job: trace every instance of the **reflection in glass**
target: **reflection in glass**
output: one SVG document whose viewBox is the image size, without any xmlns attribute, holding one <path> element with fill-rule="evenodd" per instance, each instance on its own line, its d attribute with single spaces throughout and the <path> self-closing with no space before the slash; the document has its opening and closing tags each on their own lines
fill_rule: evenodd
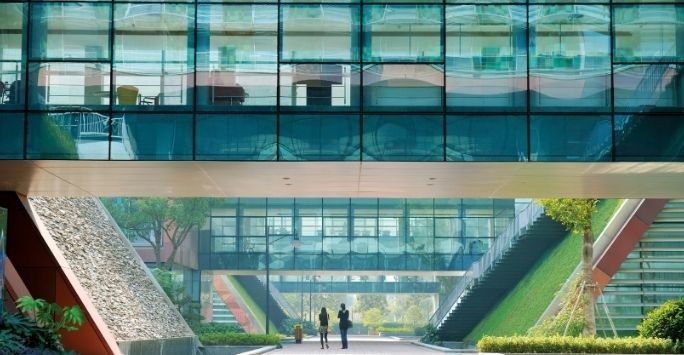
<svg viewBox="0 0 684 355">
<path fill-rule="evenodd" d="M 192 95 L 194 60 L 193 46 L 194 6 L 179 4 L 116 4 L 114 16 L 114 64 L 115 104 L 121 107 L 130 106 L 140 106 L 137 108 L 155 109 L 156 106 L 167 105 L 183 106 L 192 103 Z"/>
<path fill-rule="evenodd" d="M 604 161 L 611 160 L 612 140 L 610 116 L 563 116 L 559 117 L 547 116 L 532 116 L 530 120 L 531 124 L 530 153 L 532 161 Z"/>
<path fill-rule="evenodd" d="M 417 161 L 443 161 L 443 120 L 441 116 L 417 115 L 406 116 L 364 115 L 363 129 L 364 133 L 363 139 L 364 145 L 363 160 Z"/>
<path fill-rule="evenodd" d="M 358 110 L 359 104 L 359 67 L 355 65 L 333 64 L 294 64 L 281 66 L 280 75 L 281 94 L 280 103 L 282 108 L 291 108 L 297 111 L 316 111 L 329 110 L 338 112 L 344 110 Z"/>
<path fill-rule="evenodd" d="M 447 6 L 447 47 L 446 59 L 447 77 L 447 107 L 461 110 L 522 111 L 526 110 L 527 73 L 526 7 L 509 5 L 464 5 L 460 6 Z"/>
<path fill-rule="evenodd" d="M 364 97 L 364 106 L 367 110 L 390 111 L 440 111 L 442 106 L 442 95 L 444 83 L 443 66 L 439 65 L 386 64 L 365 66 L 363 73 Z"/>
<path fill-rule="evenodd" d="M 0 116 L 0 159 L 23 159 L 24 122 L 24 113 L 2 113 Z"/>
<path fill-rule="evenodd" d="M 402 62 L 441 62 L 443 58 L 442 29 L 442 15 L 443 7 L 434 5 L 365 5 L 363 17 L 364 39 L 363 57 L 364 61 Z"/>
<path fill-rule="evenodd" d="M 360 119 L 358 115 L 280 115 L 280 160 L 360 160 Z"/>
<path fill-rule="evenodd" d="M 276 117 L 272 115 L 198 115 L 196 119 L 196 160 L 274 160 L 276 156 Z"/>
<path fill-rule="evenodd" d="M 447 116 L 447 160 L 454 161 L 527 161 L 527 120 L 525 116 Z"/>
<path fill-rule="evenodd" d="M 684 119 L 680 116 L 621 115 L 617 115 L 615 119 L 615 153 L 617 161 L 684 161 Z"/>
<path fill-rule="evenodd" d="M 24 15 L 26 4 L 16 3 L 0 3 L 0 14 L 2 14 L 2 20 L 0 20 L 0 109 L 22 107 L 24 102 L 25 88 L 22 84 L 23 72 L 22 60 L 24 57 L 23 47 Z"/>
<path fill-rule="evenodd" d="M 198 10 L 198 46 L 197 53 L 198 107 L 204 110 L 243 110 L 247 107 L 259 107 L 270 106 L 275 107 L 277 99 L 277 34 L 278 22 L 277 7 L 269 5 L 199 5 Z"/>
<path fill-rule="evenodd" d="M 32 7 L 31 20 L 31 58 L 52 59 L 109 60 L 109 36 L 111 4 L 83 3 L 33 3 Z"/>
<path fill-rule="evenodd" d="M 610 107 L 610 43 L 609 28 L 610 14 L 608 6 L 600 5 L 541 5 L 529 7 L 530 35 L 530 72 L 531 110 L 538 111 L 608 111 Z"/>
<path fill-rule="evenodd" d="M 625 62 L 629 63 L 679 61 L 684 60 L 684 49 L 681 45 L 681 37 L 684 30 L 684 7 L 680 5 L 664 5 L 636 4 L 634 5 L 618 5 L 614 7 L 615 48 L 614 52 L 615 62 Z"/>
<path fill-rule="evenodd" d="M 109 147 L 110 121 L 108 116 L 95 112 L 48 112 L 29 114 L 28 118 L 27 145 L 27 159 L 108 159 Z"/>
<path fill-rule="evenodd" d="M 679 112 L 684 106 L 684 95 L 682 77 L 683 70 L 681 65 L 671 64 L 645 64 L 641 65 L 618 65 L 614 66 L 615 104 L 616 111 L 647 112 L 656 108 L 660 111 L 669 109 Z"/>
<path fill-rule="evenodd" d="M 106 109 L 109 103 L 110 91 L 110 68 L 108 63 L 79 63 L 65 62 L 47 63 L 30 63 L 29 68 L 29 103 L 31 107 L 38 108 L 49 106 L 76 106 L 81 107 L 85 106 L 92 109 Z"/>
<path fill-rule="evenodd" d="M 359 10 L 358 6 L 327 5 L 283 5 L 281 9 L 282 17 L 282 45 L 281 60 L 286 61 L 308 60 L 313 61 L 358 61 L 358 42 Z"/>
<path fill-rule="evenodd" d="M 147 114 L 113 113 L 112 146 L 111 159 L 116 160 L 192 160 L 192 114 Z"/>
</svg>

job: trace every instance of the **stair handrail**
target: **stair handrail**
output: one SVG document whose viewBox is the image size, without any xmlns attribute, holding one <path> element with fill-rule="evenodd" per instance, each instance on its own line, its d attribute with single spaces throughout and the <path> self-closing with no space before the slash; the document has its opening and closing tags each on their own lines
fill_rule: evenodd
<svg viewBox="0 0 684 355">
<path fill-rule="evenodd" d="M 463 297 L 479 278 L 483 276 L 519 238 L 524 230 L 545 212 L 542 206 L 531 201 L 522 209 L 509 225 L 482 256 L 478 261 L 474 262 L 455 286 L 451 293 L 430 318 L 429 322 L 436 327 L 440 326 L 451 311 L 460 303 L 460 299 Z"/>
<path fill-rule="evenodd" d="M 286 299 L 271 280 L 269 290 L 273 298 L 281 308 L 288 317 L 293 318 L 297 318 L 298 313 Z M 266 277 L 260 275 L 256 277 L 265 288 L 266 282 Z"/>
</svg>

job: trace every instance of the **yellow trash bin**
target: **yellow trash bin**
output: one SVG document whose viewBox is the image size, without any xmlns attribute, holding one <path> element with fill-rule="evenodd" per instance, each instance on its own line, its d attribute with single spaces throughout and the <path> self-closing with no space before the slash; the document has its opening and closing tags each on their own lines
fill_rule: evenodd
<svg viewBox="0 0 684 355">
<path fill-rule="evenodd" d="M 298 344 L 302 343 L 303 335 L 303 333 L 302 326 L 298 324 L 296 326 L 295 324 L 294 331 L 295 343 L 299 343 Z"/>
</svg>

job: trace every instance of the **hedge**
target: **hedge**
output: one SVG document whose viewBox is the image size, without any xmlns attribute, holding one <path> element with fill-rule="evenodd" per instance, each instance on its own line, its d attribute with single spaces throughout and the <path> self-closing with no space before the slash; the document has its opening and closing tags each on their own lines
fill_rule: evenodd
<svg viewBox="0 0 684 355">
<path fill-rule="evenodd" d="M 480 352 L 523 353 L 608 353 L 613 354 L 617 353 L 630 354 L 661 354 L 674 352 L 673 342 L 668 339 L 635 337 L 611 338 L 571 337 L 565 336 L 531 337 L 520 336 L 502 337 L 485 336 L 477 343 L 477 347 Z"/>
<path fill-rule="evenodd" d="M 415 329 L 414 328 L 404 327 L 389 327 L 381 326 L 376 329 L 378 332 L 389 333 L 398 333 L 413 334 Z"/>
<path fill-rule="evenodd" d="M 211 322 L 209 323 L 204 323 L 192 326 L 191 327 L 194 332 L 198 336 L 211 333 L 244 333 L 244 330 L 239 326 L 235 324 L 228 324 Z"/>
<path fill-rule="evenodd" d="M 254 334 L 238 333 L 209 333 L 198 336 L 203 345 L 280 345 L 280 337 L 276 335 Z"/>
</svg>

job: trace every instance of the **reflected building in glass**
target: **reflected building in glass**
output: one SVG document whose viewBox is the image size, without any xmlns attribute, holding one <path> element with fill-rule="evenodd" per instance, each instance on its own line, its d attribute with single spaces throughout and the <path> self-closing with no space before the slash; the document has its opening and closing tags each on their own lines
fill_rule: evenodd
<svg viewBox="0 0 684 355">
<path fill-rule="evenodd" d="M 359 0 L 201 1 L 1 2 L 0 14 L 0 159 L 361 161 L 684 161 L 684 90 L 680 82 L 684 49 L 684 6 L 676 3 L 595 0 L 578 4 L 566 1 L 503 1 Z"/>
</svg>

